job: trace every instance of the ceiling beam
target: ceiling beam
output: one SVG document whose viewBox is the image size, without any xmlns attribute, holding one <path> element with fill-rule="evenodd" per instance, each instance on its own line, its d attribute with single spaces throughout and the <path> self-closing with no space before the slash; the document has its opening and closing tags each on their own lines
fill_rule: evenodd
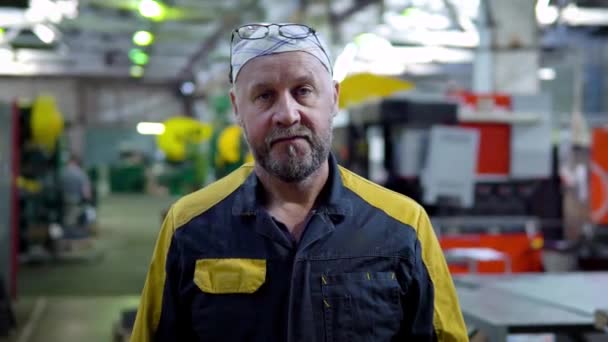
<svg viewBox="0 0 608 342">
<path fill-rule="evenodd" d="M 336 13 L 330 10 L 330 23 L 332 26 L 339 25 L 346 20 L 351 16 L 368 6 L 383 1 L 381 0 L 355 0 L 353 5 L 339 13 Z"/>
<path fill-rule="evenodd" d="M 218 26 L 189 58 L 187 63 L 181 69 L 177 76 L 177 80 L 184 80 L 193 77 L 195 64 L 204 63 L 208 57 L 210 52 L 216 45 L 220 38 L 225 36 L 226 32 L 230 30 L 233 26 L 237 24 L 239 18 L 235 15 L 226 15 Z"/>
</svg>

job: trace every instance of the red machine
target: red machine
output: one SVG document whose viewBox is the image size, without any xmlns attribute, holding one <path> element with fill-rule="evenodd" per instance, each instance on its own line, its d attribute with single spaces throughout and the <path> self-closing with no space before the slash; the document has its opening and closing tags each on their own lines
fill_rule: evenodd
<svg viewBox="0 0 608 342">
<path fill-rule="evenodd" d="M 524 233 L 504 233 L 502 234 L 470 234 L 458 236 L 445 236 L 440 239 L 441 248 L 445 250 L 467 248 L 473 250 L 481 248 L 483 250 L 492 250 L 503 254 L 504 258 L 479 258 L 476 260 L 471 257 L 468 262 L 448 262 L 449 269 L 454 274 L 477 272 L 482 273 L 503 273 L 538 272 L 542 271 L 541 249 L 543 245 L 543 239 L 541 234 L 537 233 L 530 236 Z M 471 269 L 471 263 L 475 263 L 475 270 Z"/>
<path fill-rule="evenodd" d="M 544 128 L 543 114 L 548 112 L 550 103 L 532 96 L 513 97 L 505 94 L 477 94 L 469 92 L 450 93 L 449 99 L 413 99 L 403 98 L 385 99 L 376 104 L 371 104 L 350 110 L 351 124 L 345 135 L 354 141 L 347 142 L 349 160 L 346 166 L 373 180 L 369 169 L 383 167 L 389 175 L 383 185 L 397 192 L 405 194 L 423 205 L 431 218 L 451 271 L 457 273 L 474 271 L 479 273 L 514 272 L 542 272 L 541 251 L 544 239 L 554 238 L 545 234 L 546 222 L 561 221 L 561 205 L 556 167 L 550 163 L 555 160 L 550 144 L 550 134 L 542 136 L 547 144 L 540 147 L 537 143 L 532 151 L 523 150 L 514 137 L 527 129 Z M 472 207 L 446 195 L 427 203 L 424 196 L 428 185 L 422 180 L 429 154 L 429 142 L 432 129 L 437 126 L 463 127 L 479 132 L 479 138 Z M 382 135 L 384 150 L 382 165 L 372 165 L 367 147 L 371 127 Z M 541 136 L 527 130 L 522 138 L 540 140 Z M 527 222 L 536 220 L 535 229 L 529 230 Z M 533 163 L 521 162 L 532 154 Z M 522 171 L 521 164 L 531 167 Z M 462 160 L 452 155 L 445 157 Z M 535 158 L 540 152 L 543 158 Z"/>
<path fill-rule="evenodd" d="M 599 225 L 608 225 L 608 127 L 606 128 L 595 128 L 593 132 L 591 150 L 591 179 L 590 186 L 591 200 L 592 220 Z"/>
</svg>

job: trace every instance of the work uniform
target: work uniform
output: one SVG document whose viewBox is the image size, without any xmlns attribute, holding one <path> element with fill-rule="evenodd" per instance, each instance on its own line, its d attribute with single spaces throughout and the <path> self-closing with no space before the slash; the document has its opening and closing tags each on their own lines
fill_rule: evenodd
<svg viewBox="0 0 608 342">
<path fill-rule="evenodd" d="M 80 218 L 84 212 L 83 205 L 90 190 L 90 182 L 86 173 L 77 165 L 70 163 L 63 170 L 61 176 L 62 195 L 64 215 L 64 224 L 67 229 L 81 228 L 79 224 Z"/>
<path fill-rule="evenodd" d="M 467 341 L 467 335 L 452 281 L 439 245 L 424 209 L 410 199 L 374 184 L 337 165 L 331 155 L 329 177 L 299 242 L 291 238 L 281 226 L 262 206 L 264 193 L 251 165 L 245 165 L 221 180 L 180 200 L 172 206 L 161 229 L 144 289 L 131 341 L 431 341 Z"/>
</svg>

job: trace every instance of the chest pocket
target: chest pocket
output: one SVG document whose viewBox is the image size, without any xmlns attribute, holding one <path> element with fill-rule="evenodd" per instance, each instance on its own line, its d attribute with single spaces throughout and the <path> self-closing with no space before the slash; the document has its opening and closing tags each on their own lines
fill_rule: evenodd
<svg viewBox="0 0 608 342">
<path fill-rule="evenodd" d="M 225 259 L 201 259 L 196 261 L 194 277 L 194 281 L 199 288 L 204 292 L 212 294 L 247 293 L 255 293 L 265 281 L 266 275 L 266 260 L 262 259 L 245 259 L 227 258 Z"/>
<path fill-rule="evenodd" d="M 256 310 L 263 301 L 264 284 L 266 283 L 267 265 L 265 259 L 250 259 L 224 258 L 222 259 L 201 259 L 196 261 L 193 281 L 197 287 L 191 303 L 192 326 L 195 335 L 202 341 L 245 341 L 252 340 L 251 336 L 255 336 L 257 323 Z"/>
<path fill-rule="evenodd" d="M 401 288 L 393 272 L 362 272 L 321 276 L 322 301 L 326 342 L 369 341 L 388 341 L 398 332 L 402 316 L 400 302 Z"/>
</svg>

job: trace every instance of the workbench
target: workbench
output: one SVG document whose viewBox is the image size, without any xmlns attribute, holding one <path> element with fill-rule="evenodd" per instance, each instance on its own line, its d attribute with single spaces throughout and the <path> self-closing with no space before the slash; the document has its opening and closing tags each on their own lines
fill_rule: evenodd
<svg viewBox="0 0 608 342">
<path fill-rule="evenodd" d="M 608 307 L 608 272 L 552 273 L 518 274 L 483 276 L 477 275 L 455 276 L 454 279 L 464 317 L 468 324 L 482 331 L 493 342 L 506 341 L 509 334 L 523 334 L 546 333 L 577 335 L 593 332 L 599 332 L 594 325 L 594 316 L 597 310 Z"/>
</svg>

